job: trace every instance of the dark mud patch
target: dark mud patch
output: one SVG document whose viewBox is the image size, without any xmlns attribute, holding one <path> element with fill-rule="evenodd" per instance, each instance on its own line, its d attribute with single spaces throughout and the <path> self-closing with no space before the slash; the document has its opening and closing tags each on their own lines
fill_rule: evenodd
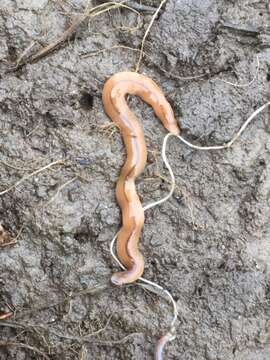
<svg viewBox="0 0 270 360">
<path fill-rule="evenodd" d="M 171 319 L 171 305 L 135 285 L 116 290 L 107 284 L 115 266 L 109 252 L 109 244 L 120 224 L 120 213 L 115 200 L 115 182 L 124 159 L 124 148 L 119 134 L 106 126 L 109 122 L 103 111 L 101 96 L 104 81 L 115 72 L 134 69 L 139 53 L 120 46 L 106 52 L 99 51 L 118 45 L 138 48 L 155 9 L 158 5 L 156 1 L 135 2 L 127 3 L 142 12 L 141 25 L 133 33 L 126 30 L 137 26 L 137 16 L 127 9 L 116 9 L 85 22 L 78 30 L 75 38 L 36 63 L 27 64 L 15 72 L 8 71 L 31 44 L 34 50 L 51 42 L 65 30 L 71 16 L 83 12 L 85 1 L 54 1 L 2 0 L 0 6 L 0 167 L 1 191 L 14 184 L 24 176 L 60 159 L 65 162 L 37 174 L 0 197 L 0 222 L 13 239 L 23 229 L 14 246 L 0 247 L 0 312 L 15 310 L 15 318 L 0 322 L 0 359 L 52 359 L 152 359 L 155 342 L 165 331 Z M 270 291 L 269 162 L 270 158 L 269 111 L 259 115 L 231 150 L 216 152 L 195 152 L 172 138 L 169 147 L 168 155 L 175 173 L 178 187 L 174 197 L 170 201 L 147 212 L 141 248 L 146 257 L 145 277 L 163 285 L 170 290 L 177 301 L 180 316 L 177 326 L 177 339 L 167 347 L 166 359 L 199 360 L 262 360 L 270 358 Z M 172 103 L 186 138 L 201 145 L 227 142 L 250 114 L 269 99 L 270 38 L 268 1 L 169 0 L 156 20 L 145 43 L 145 51 L 149 56 L 144 58 L 141 70 L 159 83 Z M 168 190 L 168 184 L 157 176 L 157 162 L 163 172 L 160 156 L 156 159 L 165 131 L 153 117 L 153 111 L 139 100 L 132 99 L 131 104 L 143 122 L 149 146 L 149 166 L 138 182 L 138 187 L 144 203 L 157 199 Z M 249 86 L 235 87 L 221 81 L 243 84 L 250 83 L 256 72 L 256 56 L 261 62 L 257 78 Z M 185 80 L 180 78 L 197 75 L 204 77 Z"/>
</svg>

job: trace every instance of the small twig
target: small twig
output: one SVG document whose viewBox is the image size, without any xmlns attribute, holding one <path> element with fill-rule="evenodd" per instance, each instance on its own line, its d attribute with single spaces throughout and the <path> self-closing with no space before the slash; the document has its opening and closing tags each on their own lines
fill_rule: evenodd
<svg viewBox="0 0 270 360">
<path fill-rule="evenodd" d="M 141 333 L 132 333 L 130 334 L 129 334 L 121 339 L 117 340 L 103 341 L 94 341 L 91 343 L 96 344 L 108 346 L 111 346 L 124 343 L 125 342 L 128 340 L 129 340 L 129 338 L 137 335 L 141 335 Z"/>
<path fill-rule="evenodd" d="M 260 33 L 260 32 L 251 26 L 242 27 L 238 25 L 232 23 L 226 22 L 220 25 L 222 26 L 220 27 L 224 28 L 246 34 L 249 36 L 255 36 L 255 37 L 259 35 Z"/>
<path fill-rule="evenodd" d="M 41 125 L 41 121 L 39 121 L 37 125 L 30 131 L 29 132 L 26 136 L 27 137 L 29 137 L 35 133 L 40 126 Z"/>
<path fill-rule="evenodd" d="M 77 19 L 75 19 L 72 23 L 61 35 L 61 36 L 51 43 L 39 51 L 29 59 L 28 60 L 27 62 L 33 62 L 38 60 L 42 58 L 53 51 L 62 44 L 70 39 L 74 34 L 77 30 L 80 25 L 86 20 L 87 16 L 88 15 L 82 15 Z"/>
<path fill-rule="evenodd" d="M 12 240 L 6 243 L 0 243 L 0 248 L 2 248 L 12 245 L 16 244 L 18 242 L 14 239 L 12 239 Z"/>
<path fill-rule="evenodd" d="M 48 360 L 50 360 L 49 355 L 48 357 L 45 353 L 33 346 L 31 346 L 27 344 L 15 342 L 10 341 L 6 340 L 8 341 L 0 341 L 0 347 L 3 346 L 1 347 L 7 346 L 5 347 L 12 346 L 13 346 L 27 349 L 32 351 L 40 355 L 44 358 Z"/>
<path fill-rule="evenodd" d="M 83 336 L 79 336 L 67 335 L 63 334 L 58 331 L 53 330 L 44 325 L 27 323 L 22 323 L 14 321 L 10 322 L 6 321 L 0 322 L 0 327 L 4 326 L 5 327 L 17 328 L 24 329 L 34 330 L 38 329 L 43 330 L 49 334 L 64 339 L 76 341 L 82 343 L 87 342 L 93 337 L 98 335 L 106 330 L 106 329 L 109 325 L 111 321 L 113 314 L 111 314 L 103 327 L 99 329 L 98 330 Z M 1 321 L 1 316 L 0 319 Z"/>
<path fill-rule="evenodd" d="M 76 176 L 66 182 L 60 186 L 58 188 L 56 192 L 46 204 L 45 206 L 47 206 L 55 200 L 55 199 L 64 188 L 73 182 L 78 179 L 78 176 Z"/>
<path fill-rule="evenodd" d="M 152 26 L 156 18 L 162 7 L 165 3 L 168 0 L 162 0 L 159 6 L 152 17 L 152 18 L 148 26 L 144 35 L 141 43 L 139 59 L 136 66 L 135 71 L 136 72 L 138 72 L 140 67 L 143 56 L 143 52 L 145 43 L 145 41 Z"/>
<path fill-rule="evenodd" d="M 15 170 L 24 171 L 32 171 L 32 169 L 28 168 L 17 167 L 4 161 L 5 160 L 0 160 L 0 164 L 1 163 L 6 166 Z"/>
<path fill-rule="evenodd" d="M 120 45 L 114 45 L 109 48 L 104 48 L 96 51 L 85 53 L 80 55 L 80 59 L 81 57 L 82 59 L 91 57 L 96 56 L 100 54 L 102 54 L 106 52 L 111 51 L 115 49 L 124 49 L 131 50 L 135 52 L 139 52 L 141 50 L 139 49 L 138 49 L 123 45 L 119 44 Z"/>
<path fill-rule="evenodd" d="M 64 339 L 76 341 L 81 343 L 88 342 L 90 339 L 91 338 L 98 335 L 106 330 L 106 329 L 109 325 L 112 318 L 113 314 L 111 314 L 108 319 L 106 323 L 103 327 L 98 330 L 83 336 L 76 336 L 61 334 L 60 332 L 51 330 L 43 326 L 39 325 L 38 324 L 37 327 L 42 328 L 48 331 L 48 333 L 50 333 L 56 336 Z M 34 326 L 35 328 L 36 326 L 36 325 Z"/>
<path fill-rule="evenodd" d="M 132 8 L 136 9 L 137 11 L 148 12 L 155 12 L 156 10 L 157 9 L 153 7 L 148 5 L 144 5 L 144 4 L 133 1 L 129 1 L 130 5 L 131 3 Z"/>
<path fill-rule="evenodd" d="M 8 188 L 0 192 L 0 196 L 5 194 L 7 193 L 21 184 L 21 183 L 35 175 L 36 175 L 49 168 L 56 165 L 62 165 L 64 164 L 64 160 L 57 160 L 27 175 L 23 177 L 17 182 Z"/>
<path fill-rule="evenodd" d="M 18 243 L 17 242 L 23 230 L 24 226 L 24 223 L 20 228 L 15 238 L 14 239 L 14 243 Z"/>
<path fill-rule="evenodd" d="M 50 334 L 70 340 L 74 340 L 82 342 L 88 342 L 87 338 L 96 335 L 105 330 L 105 329 L 108 325 L 112 316 L 112 314 L 110 317 L 103 328 L 98 330 L 95 332 L 82 337 L 78 337 L 68 336 L 62 335 L 55 331 L 50 330 L 46 327 L 42 325 L 38 325 L 24 324 L 13 322 L 0 322 L 0 327 L 4 326 L 14 328 L 26 329 L 28 328 L 32 329 L 39 328 L 46 331 Z M 102 341 L 95 341 L 91 339 L 91 344 L 104 345 L 113 346 L 111 345 L 121 344 L 125 342 L 131 337 L 136 335 L 140 335 L 140 333 L 132 333 L 130 334 L 129 334 L 123 338 L 118 340 Z M 1 347 L 1 342 L 0 345 Z"/>
<path fill-rule="evenodd" d="M 135 13 L 139 16 L 140 16 L 140 13 L 136 10 L 129 6 L 124 4 L 126 2 L 124 1 L 118 3 L 113 1 L 102 4 L 90 10 L 95 10 L 102 7 L 104 7 L 106 8 L 94 13 L 92 16 L 97 16 L 104 13 L 109 11 L 113 9 L 124 8 L 125 8 Z"/>
<path fill-rule="evenodd" d="M 17 61 L 16 65 L 12 67 L 9 71 L 15 71 L 21 68 L 27 64 L 32 63 L 39 60 L 47 55 L 53 51 L 57 48 L 62 44 L 71 38 L 77 30 L 80 25 L 84 22 L 87 17 L 86 15 L 82 15 L 75 19 L 72 23 L 57 39 L 40 50 L 35 54 L 22 60 L 22 58 L 18 59 L 21 61 Z M 27 49 L 22 53 L 24 54 L 26 50 L 29 50 Z"/>
<path fill-rule="evenodd" d="M 133 32 L 137 30 L 140 26 L 140 22 L 139 20 L 141 16 L 141 15 L 136 9 L 125 4 L 126 1 L 118 2 L 111 1 L 100 5 L 93 9 L 105 8 L 103 10 L 95 12 L 92 15 L 91 13 L 91 17 L 94 17 L 102 14 L 114 9 L 124 8 L 136 14 L 137 16 L 137 22 L 136 26 L 132 27 L 126 26 L 121 26 L 114 28 L 122 31 Z"/>
<path fill-rule="evenodd" d="M 14 67 L 18 68 L 22 61 L 30 51 L 32 49 L 36 42 L 34 41 L 32 41 L 30 45 L 26 48 L 18 58 L 16 64 L 16 66 Z"/>
<path fill-rule="evenodd" d="M 34 331 L 38 329 L 45 331 L 47 334 L 56 336 L 60 338 L 79 342 L 80 343 L 84 343 L 89 342 L 91 338 L 98 335 L 106 330 L 110 323 L 113 316 L 113 314 L 111 314 L 103 327 L 91 333 L 87 334 L 83 336 L 79 336 L 67 335 L 63 334 L 58 331 L 53 330 L 44 325 L 36 324 L 22 323 L 14 321 L 11 322 L 7 321 L 0 322 L 0 327 L 6 327 L 24 329 Z M 92 339 L 91 342 L 92 344 Z"/>
</svg>

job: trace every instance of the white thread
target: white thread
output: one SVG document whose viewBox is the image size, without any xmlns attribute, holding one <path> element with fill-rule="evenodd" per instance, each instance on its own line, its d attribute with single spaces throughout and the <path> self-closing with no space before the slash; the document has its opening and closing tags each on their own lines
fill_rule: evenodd
<svg viewBox="0 0 270 360">
<path fill-rule="evenodd" d="M 197 150 L 219 150 L 231 147 L 232 145 L 238 138 L 243 132 L 251 121 L 263 110 L 270 105 L 270 102 L 268 102 L 253 112 L 249 118 L 245 122 L 241 127 L 239 131 L 234 135 L 230 141 L 223 145 L 209 146 L 199 146 L 192 144 L 183 138 L 179 135 L 176 137 L 179 139 L 185 144 L 190 147 Z M 175 323 L 178 317 L 178 312 L 176 303 L 169 291 L 165 289 L 157 283 L 153 282 L 142 277 L 137 279 L 144 283 L 154 287 L 163 292 L 167 295 L 169 299 L 173 306 L 173 320 L 171 321 L 170 330 L 163 336 L 168 338 L 167 342 L 175 339 Z M 145 211 L 168 200 L 172 195 L 174 191 L 175 187 L 175 177 L 166 155 L 166 150 L 167 142 L 170 136 L 173 136 L 173 134 L 169 133 L 164 137 L 162 148 L 162 158 L 170 174 L 171 178 L 171 188 L 167 196 L 157 201 L 151 203 L 143 207 L 144 212 Z M 111 254 L 114 259 L 123 270 L 127 270 L 126 269 L 116 256 L 114 252 L 114 245 L 117 238 L 118 232 L 111 242 L 110 246 L 110 250 Z"/>
</svg>

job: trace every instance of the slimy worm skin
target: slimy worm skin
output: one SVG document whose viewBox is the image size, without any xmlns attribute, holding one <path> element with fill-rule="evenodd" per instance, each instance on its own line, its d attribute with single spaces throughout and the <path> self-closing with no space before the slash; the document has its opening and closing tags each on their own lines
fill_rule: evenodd
<svg viewBox="0 0 270 360">
<path fill-rule="evenodd" d="M 161 121 L 166 129 L 175 135 L 179 135 L 180 131 L 172 109 L 161 90 L 156 83 L 146 76 L 133 72 L 121 72 L 112 76 L 105 84 L 102 97 L 105 111 L 110 118 L 119 128 L 125 144 L 127 154 L 127 158 L 117 182 L 116 191 L 117 200 L 122 212 L 122 225 L 117 238 L 116 249 L 118 257 L 127 270 L 116 273 L 112 276 L 111 280 L 115 285 L 120 285 L 134 282 L 143 274 L 144 268 L 144 259 L 138 248 L 138 244 L 144 222 L 144 211 L 135 187 L 135 181 L 145 168 L 147 156 L 147 152 L 143 130 L 136 116 L 129 108 L 126 99 L 127 94 L 138 96 L 152 107 L 156 115 Z"/>
</svg>

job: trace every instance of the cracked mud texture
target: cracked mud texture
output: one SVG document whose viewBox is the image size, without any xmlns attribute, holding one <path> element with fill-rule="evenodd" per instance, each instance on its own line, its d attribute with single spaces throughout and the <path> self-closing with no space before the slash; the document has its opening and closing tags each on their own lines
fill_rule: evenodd
<svg viewBox="0 0 270 360">
<path fill-rule="evenodd" d="M 135 285 L 119 288 L 104 285 L 117 268 L 110 255 L 109 244 L 120 225 L 120 212 L 115 199 L 115 182 L 126 156 L 121 137 L 103 111 L 101 97 L 104 81 L 118 71 L 133 70 L 138 59 L 138 52 L 121 48 L 97 54 L 93 53 L 119 44 L 138 48 L 158 2 L 149 0 L 141 11 L 140 26 L 132 32 L 125 31 L 124 27 L 136 28 L 138 19 L 135 13 L 125 9 L 112 10 L 81 25 L 74 38 L 38 62 L 26 65 L 16 71 L 9 71 L 26 49 L 28 54 L 53 41 L 67 28 L 71 17 L 84 11 L 86 1 L 16 0 L 2 0 L 0 6 L 0 192 L 32 172 L 58 160 L 66 161 L 38 173 L 0 197 L 0 222 L 13 238 L 23 229 L 15 245 L 0 248 L 0 311 L 16 310 L 16 317 L 0 323 L 0 360 L 43 359 L 40 351 L 50 359 L 152 359 L 157 339 L 166 331 L 171 320 L 171 307 L 165 300 Z M 270 358 L 270 117 L 267 108 L 248 127 L 243 135 L 230 150 L 206 152 L 192 150 L 175 139 L 169 139 L 168 156 L 175 173 L 177 186 L 174 196 L 164 204 L 148 211 L 140 247 L 146 259 L 145 277 L 167 287 L 176 299 L 179 312 L 176 339 L 166 347 L 164 359 L 199 360 L 265 360 Z M 229 1 L 201 0 L 169 0 L 160 13 L 147 38 L 141 71 L 158 82 L 174 108 L 185 138 L 199 145 L 221 144 L 228 141 L 252 112 L 270 99 L 270 10 L 268 1 L 248 0 Z M 160 158 L 161 142 L 166 132 L 149 107 L 137 98 L 132 98 L 130 104 L 143 123 L 149 150 L 147 168 L 136 184 L 144 204 L 167 194 L 170 185 L 161 177 L 168 177 Z M 260 63 L 257 79 L 248 86 L 235 87 L 223 82 L 249 84 L 256 73 L 257 56 Z M 140 10 L 140 2 L 130 1 L 128 5 Z M 92 293 L 82 291 L 96 286 L 101 287 Z M 181 78 L 196 75 L 204 76 L 187 80 Z M 93 1 L 92 6 L 99 5 L 101 1 Z M 99 333 L 84 337 L 103 328 Z"/>
</svg>

